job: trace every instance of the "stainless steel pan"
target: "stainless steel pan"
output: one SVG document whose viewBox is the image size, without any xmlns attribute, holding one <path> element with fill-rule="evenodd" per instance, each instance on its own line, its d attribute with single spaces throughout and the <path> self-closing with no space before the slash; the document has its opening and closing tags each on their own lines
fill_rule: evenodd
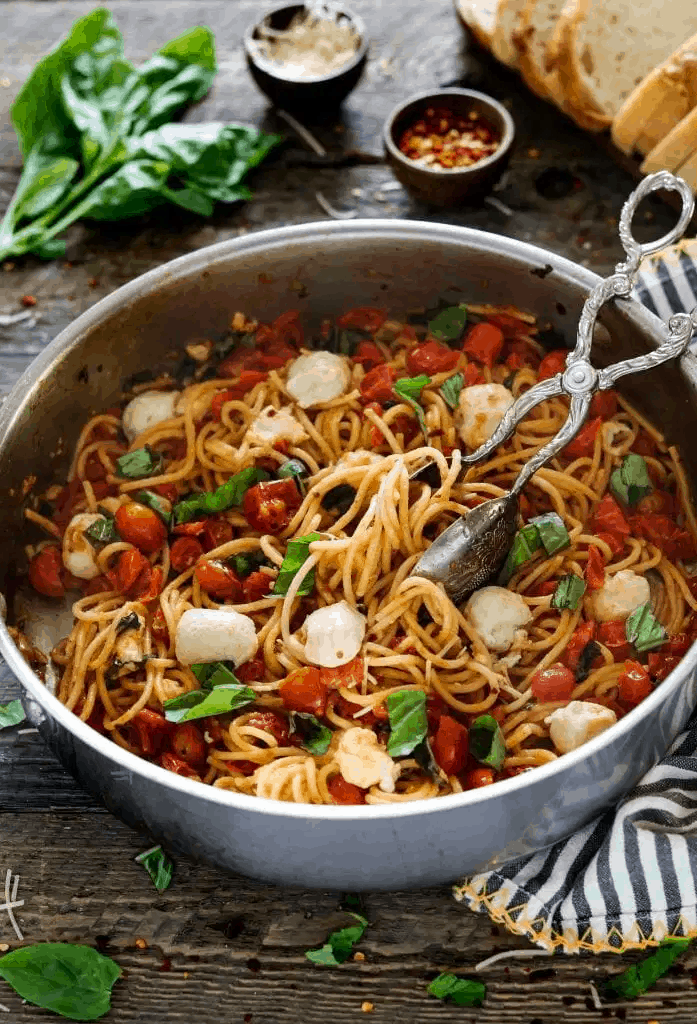
<svg viewBox="0 0 697 1024">
<path fill-rule="evenodd" d="M 0 589 L 11 592 L 21 559 L 21 487 L 27 474 L 37 474 L 39 487 L 64 472 L 81 424 L 93 410 L 112 404 L 126 376 L 167 363 L 167 355 L 195 337 L 224 332 L 235 309 L 269 320 L 292 306 L 312 322 L 355 305 L 381 305 L 398 316 L 414 306 L 429 306 L 444 293 L 491 303 L 511 303 L 530 310 L 564 334 L 571 345 L 583 299 L 599 280 L 594 274 L 547 251 L 491 234 L 437 224 L 372 220 L 304 225 L 267 231 L 198 251 L 146 274 L 97 304 L 65 330 L 28 369 L 0 410 Z M 490 788 L 401 806 L 321 807 L 277 803 L 200 786 L 125 752 L 68 713 L 32 672 L 0 623 L 0 650 L 24 687 L 27 714 L 67 769 L 116 814 L 175 850 L 251 876 L 283 884 L 350 890 L 385 889 L 439 883 L 544 847 L 565 836 L 620 798 L 665 751 L 688 717 L 697 696 L 697 647 L 650 697 L 607 732 L 568 756 Z M 624 392 L 678 444 L 697 432 L 697 359 L 687 354 L 680 362 L 623 382 Z M 658 344 L 660 323 L 637 303 L 623 300 L 603 312 L 593 355 L 598 366 L 646 352 Z M 692 481 L 697 484 L 697 446 L 687 443 L 681 449 Z"/>
</svg>

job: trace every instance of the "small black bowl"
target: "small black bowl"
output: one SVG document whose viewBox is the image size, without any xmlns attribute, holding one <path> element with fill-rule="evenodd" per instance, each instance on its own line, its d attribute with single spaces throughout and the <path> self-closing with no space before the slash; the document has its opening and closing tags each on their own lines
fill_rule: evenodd
<svg viewBox="0 0 697 1024">
<path fill-rule="evenodd" d="M 383 138 L 386 156 L 392 170 L 399 181 L 414 197 L 432 205 L 442 207 L 479 199 L 485 196 L 501 175 L 509 160 L 515 135 L 514 123 L 508 111 L 494 99 L 482 93 L 467 89 L 449 88 L 438 91 L 419 94 L 406 100 L 392 111 L 384 125 Z M 465 117 L 472 109 L 485 118 L 496 132 L 500 140 L 497 150 L 491 155 L 470 166 L 449 170 L 443 168 L 437 169 L 416 163 L 400 151 L 398 143 L 402 133 L 430 107 L 439 105 L 446 106 Z"/>
<path fill-rule="evenodd" d="M 285 72 L 283 66 L 267 59 L 260 53 L 258 45 L 259 31 L 262 25 L 277 30 L 286 29 L 296 15 L 306 9 L 304 2 L 280 6 L 270 11 L 262 20 L 249 28 L 244 37 L 244 46 L 249 70 L 259 88 L 276 106 L 290 111 L 322 114 L 337 108 L 358 83 L 363 72 L 367 60 L 368 42 L 362 19 L 344 7 L 336 8 L 337 18 L 346 20 L 351 24 L 359 40 L 354 56 L 342 67 L 326 75 L 309 78 L 294 77 Z"/>
</svg>

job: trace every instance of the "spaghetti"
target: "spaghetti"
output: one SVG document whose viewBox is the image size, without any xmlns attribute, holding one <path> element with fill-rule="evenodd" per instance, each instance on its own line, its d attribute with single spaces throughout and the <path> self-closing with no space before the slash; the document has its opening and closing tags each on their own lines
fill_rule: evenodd
<svg viewBox="0 0 697 1024">
<path fill-rule="evenodd" d="M 235 313 L 233 350 L 218 363 L 212 341 L 190 346 L 191 380 L 175 395 L 175 379 L 165 374 L 130 391 L 128 404 L 95 416 L 81 430 L 66 487 L 53 486 L 25 514 L 47 536 L 26 548 L 33 587 L 56 599 L 77 588 L 72 632 L 51 653 L 60 675 L 57 696 L 74 713 L 124 748 L 178 773 L 228 790 L 282 800 L 320 804 L 407 802 L 481 786 L 549 762 L 577 744 L 573 737 L 596 710 L 606 726 L 636 705 L 670 672 L 695 638 L 696 587 L 685 566 L 695 555 L 697 528 L 677 451 L 617 392 L 595 396 L 588 423 L 574 441 L 530 482 L 521 501 L 522 525 L 550 513 L 566 540 L 551 555 L 539 540 L 493 593 L 494 625 L 508 619 L 507 600 L 524 609 L 523 619 L 503 646 L 477 616 L 476 596 L 463 608 L 454 607 L 440 587 L 409 572 L 436 535 L 483 500 L 505 493 L 531 454 L 558 432 L 568 412 L 562 398 L 543 402 L 488 462 L 463 469 L 460 454 L 468 412 L 482 429 L 474 396 L 509 400 L 562 367 L 566 351 L 546 353 L 534 318 L 515 309 L 469 305 L 467 328 L 439 330 L 447 310 L 428 327 L 387 320 L 378 310 L 357 309 L 323 325 L 311 349 L 295 312 L 261 325 Z M 193 610 L 236 612 L 242 625 L 234 656 L 220 657 L 213 634 L 192 633 L 186 643 L 213 645 L 196 660 L 176 656 Z M 630 638 L 624 583 L 630 577 L 651 593 L 639 611 L 653 639 Z M 630 455 L 638 457 L 650 482 L 623 502 L 609 486 Z M 295 370 L 314 348 L 331 353 L 314 398 Z M 333 611 L 340 633 L 318 629 L 319 662 L 310 658 L 313 614 Z M 141 416 L 152 395 L 170 408 L 164 418 Z M 587 717 L 565 719 L 554 713 L 579 707 Z M 251 648 L 240 638 L 251 621 Z M 331 384 L 331 360 L 343 384 Z M 198 618 L 211 631 L 220 618 Z M 570 577 L 575 600 L 563 599 Z"/>
</svg>

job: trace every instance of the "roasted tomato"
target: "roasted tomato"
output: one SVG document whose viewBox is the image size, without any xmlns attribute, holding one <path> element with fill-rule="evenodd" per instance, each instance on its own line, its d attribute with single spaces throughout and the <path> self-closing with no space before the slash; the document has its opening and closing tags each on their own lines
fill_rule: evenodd
<svg viewBox="0 0 697 1024">
<path fill-rule="evenodd" d="M 573 440 L 563 448 L 561 454 L 568 458 L 575 459 L 583 457 L 590 457 L 593 453 L 597 434 L 602 424 L 602 419 L 598 417 L 589 421 L 579 432 Z"/>
<path fill-rule="evenodd" d="M 276 534 L 281 532 L 289 523 L 302 502 L 302 498 L 295 482 L 291 478 L 268 482 L 262 482 L 248 489 L 243 499 L 243 512 L 250 526 L 263 534 Z"/>
<path fill-rule="evenodd" d="M 589 417 L 599 417 L 605 421 L 609 420 L 617 413 L 618 407 L 617 393 L 612 390 L 596 392 L 591 401 L 589 412 Z"/>
<path fill-rule="evenodd" d="M 588 559 L 585 567 L 584 576 L 587 585 L 590 590 L 595 590 L 599 589 L 603 586 L 605 579 L 604 559 L 600 550 L 597 546 L 591 545 L 588 550 Z"/>
<path fill-rule="evenodd" d="M 579 660 L 583 651 L 589 643 L 595 639 L 596 629 L 596 623 L 592 621 L 580 623 L 575 630 L 565 650 L 562 655 L 562 663 L 574 673 L 578 666 Z"/>
<path fill-rule="evenodd" d="M 117 563 L 116 572 L 116 583 L 121 592 L 126 593 L 132 589 L 143 572 L 150 568 L 150 564 L 143 554 L 135 548 L 122 552 Z"/>
<path fill-rule="evenodd" d="M 152 568 L 149 564 L 138 577 L 129 594 L 133 599 L 137 599 L 144 603 L 146 603 L 158 597 L 162 591 L 163 584 L 162 571 L 159 566 Z"/>
<path fill-rule="evenodd" d="M 338 327 L 344 329 L 351 329 L 362 330 L 372 334 L 379 330 L 386 318 L 385 313 L 381 310 L 371 307 L 356 307 L 339 316 L 336 321 Z"/>
<path fill-rule="evenodd" d="M 622 553 L 624 548 L 624 542 L 622 536 L 618 534 L 604 531 L 596 531 L 595 535 L 598 539 L 603 541 L 610 547 L 613 557 L 616 557 Z"/>
<path fill-rule="evenodd" d="M 242 584 L 234 571 L 223 562 L 214 560 L 200 563 L 196 566 L 194 574 L 200 586 L 207 594 L 215 599 L 222 600 L 228 599 L 235 603 L 241 603 L 243 596 Z"/>
<path fill-rule="evenodd" d="M 163 753 L 160 758 L 160 765 L 164 768 L 178 775 L 197 781 L 202 781 L 199 773 L 182 759 L 170 753 Z"/>
<path fill-rule="evenodd" d="M 386 365 L 378 365 L 367 373 L 361 382 L 359 388 L 363 401 L 367 403 L 377 402 L 394 401 L 397 397 L 393 390 L 393 386 L 398 377 L 397 371 Z"/>
<path fill-rule="evenodd" d="M 170 548 L 170 559 L 172 567 L 177 573 L 182 573 L 193 567 L 205 551 L 199 541 L 194 537 L 181 536 L 174 541 Z"/>
<path fill-rule="evenodd" d="M 434 758 L 439 767 L 449 776 L 454 775 L 462 771 L 467 763 L 468 755 L 468 732 L 466 727 L 449 715 L 443 714 L 439 717 L 437 729 L 431 743 Z"/>
<path fill-rule="evenodd" d="M 348 688 L 358 690 L 363 684 L 365 676 L 365 668 L 364 661 L 361 657 L 357 657 L 343 665 L 333 668 L 321 667 L 320 673 L 323 683 L 330 689 Z"/>
<path fill-rule="evenodd" d="M 625 622 L 618 620 L 606 622 L 600 623 L 597 628 L 597 640 L 609 650 L 616 664 L 629 657 L 632 652 L 632 646 L 626 638 Z"/>
<path fill-rule="evenodd" d="M 195 766 L 203 764 L 206 759 L 206 745 L 201 731 L 194 723 L 183 723 L 175 728 L 171 740 L 172 751 L 178 757 L 189 765 Z"/>
<path fill-rule="evenodd" d="M 143 755 L 150 756 L 159 754 L 163 745 L 172 733 L 173 727 L 160 712 L 146 707 L 140 710 L 130 724 L 138 736 L 138 744 Z"/>
<path fill-rule="evenodd" d="M 627 707 L 634 707 L 640 703 L 652 692 L 653 686 L 648 672 L 645 667 L 636 661 L 628 660 L 625 664 L 625 672 L 618 678 L 618 700 Z"/>
<path fill-rule="evenodd" d="M 639 514 L 631 517 L 631 525 L 633 532 L 658 547 L 670 560 L 683 559 L 687 560 L 695 558 L 696 551 L 694 541 L 688 531 L 679 527 L 669 516 L 654 514 Z"/>
<path fill-rule="evenodd" d="M 273 579 L 266 573 L 257 570 L 242 580 L 242 586 L 245 601 L 249 603 L 257 601 L 268 595 L 273 584 Z"/>
<path fill-rule="evenodd" d="M 493 784 L 496 780 L 494 769 L 482 767 L 470 770 L 463 778 L 463 785 L 465 789 L 481 788 Z"/>
<path fill-rule="evenodd" d="M 576 684 L 575 678 L 572 670 L 559 662 L 546 668 L 538 670 L 531 678 L 531 689 L 534 696 L 541 702 L 549 702 L 568 701 Z"/>
<path fill-rule="evenodd" d="M 227 402 L 234 400 L 241 401 L 257 384 L 267 380 L 268 372 L 260 370 L 248 369 L 242 369 L 239 374 L 240 380 L 231 387 L 213 397 L 211 408 L 214 419 L 220 421 L 223 407 Z"/>
<path fill-rule="evenodd" d="M 286 717 L 274 711 L 258 711 L 251 714 L 245 724 L 269 733 L 273 736 L 280 747 L 288 746 L 289 742 L 289 732 L 288 721 Z"/>
<path fill-rule="evenodd" d="M 468 363 L 464 371 L 464 378 L 466 386 L 470 386 L 484 383 L 484 378 L 479 369 L 474 363 Z"/>
<path fill-rule="evenodd" d="M 125 541 L 132 544 L 144 553 L 149 554 L 158 550 L 165 542 L 167 535 L 167 529 L 162 519 L 154 510 L 137 502 L 131 502 L 118 508 L 115 515 L 115 524 L 120 537 Z"/>
<path fill-rule="evenodd" d="M 594 533 L 607 532 L 622 538 L 630 535 L 632 531 L 630 526 L 619 505 L 611 495 L 606 494 L 599 503 L 591 519 L 590 524 Z"/>
<path fill-rule="evenodd" d="M 538 371 L 538 382 L 553 377 L 558 373 L 563 373 L 566 367 L 566 359 L 569 353 L 567 349 L 550 351 L 541 361 Z"/>
<path fill-rule="evenodd" d="M 177 502 L 179 497 L 179 492 L 175 483 L 162 483 L 151 487 L 150 489 L 159 495 L 165 498 L 173 504 Z"/>
<path fill-rule="evenodd" d="M 31 560 L 28 573 L 30 581 L 35 590 L 46 596 L 59 598 L 64 596 L 65 588 L 61 578 L 62 560 L 60 549 L 53 544 L 44 548 L 36 555 Z"/>
<path fill-rule="evenodd" d="M 245 683 L 260 682 L 264 680 L 265 672 L 265 663 L 262 653 L 258 652 L 252 659 L 236 667 L 235 674 L 240 681 Z"/>
<path fill-rule="evenodd" d="M 385 363 L 385 358 L 382 352 L 376 343 L 369 340 L 362 340 L 359 343 L 354 354 L 351 358 L 353 362 L 360 363 L 367 372 Z"/>
<path fill-rule="evenodd" d="M 435 340 L 430 340 L 409 350 L 406 359 L 406 367 L 411 375 L 426 374 L 431 375 L 436 374 L 454 369 L 459 359 L 459 353 L 449 348 L 445 345 Z"/>
<path fill-rule="evenodd" d="M 366 791 L 348 782 L 340 775 L 335 775 L 327 782 L 327 787 L 333 802 L 338 805 L 360 805 L 365 804 L 365 795 Z"/>
<path fill-rule="evenodd" d="M 504 335 L 500 328 L 490 323 L 481 323 L 471 327 L 467 333 L 463 347 L 464 352 L 471 358 L 491 368 L 500 354 L 504 343 Z"/>
<path fill-rule="evenodd" d="M 658 682 L 662 682 L 675 669 L 682 659 L 682 656 L 658 652 L 650 652 L 648 658 L 648 671 L 652 679 Z"/>
<path fill-rule="evenodd" d="M 282 699 L 285 707 L 291 710 L 310 713 L 316 715 L 323 715 L 325 711 L 328 692 L 326 685 L 322 682 L 319 669 L 315 667 L 303 667 L 290 673 L 278 688 L 278 692 Z"/>
</svg>

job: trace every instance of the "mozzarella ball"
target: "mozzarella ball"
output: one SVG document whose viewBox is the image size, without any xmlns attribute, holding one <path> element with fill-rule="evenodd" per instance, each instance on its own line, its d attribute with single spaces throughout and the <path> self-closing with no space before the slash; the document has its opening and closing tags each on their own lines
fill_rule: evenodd
<svg viewBox="0 0 697 1024">
<path fill-rule="evenodd" d="M 306 618 L 304 625 L 306 632 L 305 655 L 309 661 L 316 665 L 333 668 L 350 662 L 359 652 L 366 632 L 366 617 L 354 609 L 345 600 L 316 610 Z"/>
<path fill-rule="evenodd" d="M 228 608 L 215 609 L 189 609 L 183 613 L 177 625 L 175 641 L 176 658 L 183 664 L 189 665 L 219 661 L 231 661 L 237 666 L 251 659 L 258 649 L 258 641 L 254 622 L 250 617 Z"/>
<path fill-rule="evenodd" d="M 95 523 L 101 521 L 105 521 L 105 517 L 96 513 L 80 513 L 72 518 L 66 529 L 63 539 L 62 555 L 65 568 L 75 576 L 79 578 L 88 580 L 94 578 L 101 573 L 96 561 L 96 551 L 90 541 L 85 535 L 85 531 Z"/>
<path fill-rule="evenodd" d="M 342 732 L 335 755 L 342 777 L 348 782 L 365 790 L 377 784 L 384 792 L 394 792 L 395 782 L 399 775 L 400 768 L 380 745 L 374 731 L 365 728 L 355 727 Z"/>
<path fill-rule="evenodd" d="M 576 749 L 614 724 L 618 719 L 612 710 L 601 705 L 583 701 L 572 701 L 564 707 L 558 709 L 545 719 L 545 724 L 549 725 L 552 742 L 559 753 L 567 753 Z"/>
<path fill-rule="evenodd" d="M 255 420 L 251 423 L 247 431 L 246 437 L 250 444 L 268 444 L 272 445 L 279 440 L 285 439 L 296 445 L 306 439 L 308 435 L 304 428 L 293 415 L 292 410 L 288 407 L 283 407 L 277 411 L 273 406 L 269 405 L 259 413 Z"/>
<path fill-rule="evenodd" d="M 350 381 L 350 372 L 346 359 L 340 356 L 326 351 L 317 351 L 297 358 L 290 364 L 286 386 L 288 391 L 303 409 L 338 398 L 347 391 Z"/>
<path fill-rule="evenodd" d="M 604 622 L 619 620 L 624 621 L 637 609 L 650 601 L 650 588 L 647 580 L 630 570 L 622 570 L 608 577 L 602 587 L 590 593 L 589 600 L 592 615 L 597 621 Z"/>
<path fill-rule="evenodd" d="M 181 393 L 175 392 L 145 391 L 134 398 L 126 407 L 123 413 L 122 421 L 123 429 L 128 439 L 132 443 L 138 435 L 156 425 L 174 417 L 177 403 Z"/>
<path fill-rule="evenodd" d="M 465 613 L 472 624 L 490 651 L 507 651 L 513 644 L 518 630 L 530 621 L 532 617 L 530 610 L 521 596 L 504 588 L 496 586 L 488 586 L 481 589 L 472 594 L 465 607 Z"/>
<path fill-rule="evenodd" d="M 493 384 L 474 385 L 463 388 L 460 394 L 459 407 L 456 416 L 456 425 L 462 439 L 469 449 L 475 449 L 485 443 L 492 435 L 509 407 L 515 402 L 510 391 L 501 385 Z"/>
</svg>

